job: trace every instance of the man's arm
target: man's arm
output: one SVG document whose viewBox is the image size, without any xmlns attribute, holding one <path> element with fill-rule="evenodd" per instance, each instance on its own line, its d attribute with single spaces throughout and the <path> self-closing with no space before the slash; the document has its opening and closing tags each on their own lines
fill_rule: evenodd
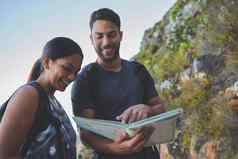
<svg viewBox="0 0 238 159">
<path fill-rule="evenodd" d="M 117 117 L 117 120 L 120 120 L 125 123 L 129 123 L 143 119 L 150 116 L 156 115 L 162 113 L 166 111 L 166 108 L 164 102 L 159 98 L 161 97 L 157 96 L 150 99 L 147 104 L 140 104 L 132 106 L 125 110 L 122 114 Z"/>
<path fill-rule="evenodd" d="M 148 103 L 147 105 L 151 107 L 150 108 L 149 116 L 153 116 L 164 112 L 166 111 L 166 105 L 164 101 L 163 102 L 159 96 L 157 96 L 152 98 L 151 98 Z"/>
<path fill-rule="evenodd" d="M 138 70 L 137 75 L 139 79 L 141 82 L 143 89 L 144 92 L 142 93 L 144 94 L 143 99 L 144 103 L 139 104 L 130 106 L 129 108 L 125 110 L 122 114 L 117 117 L 117 120 L 121 120 L 123 122 L 128 123 L 140 120 L 145 118 L 151 116 L 159 114 L 163 112 L 165 112 L 165 104 L 160 98 L 155 88 L 155 84 L 153 79 L 149 72 L 147 70 L 142 64 L 136 63 L 137 69 Z"/>
<path fill-rule="evenodd" d="M 117 138 L 113 141 L 99 136 L 88 131 L 84 130 L 81 131 L 81 136 L 82 140 L 86 142 L 92 146 L 97 151 L 109 154 L 119 154 L 117 155 L 129 154 L 133 153 L 138 152 L 143 149 L 144 145 L 147 141 L 147 140 L 150 135 L 146 133 L 148 132 L 141 129 L 141 131 L 136 134 L 133 138 L 129 139 L 128 134 L 125 132 L 118 132 Z M 165 112 L 165 107 L 164 103 L 160 100 L 159 96 L 155 96 L 157 97 L 154 97 L 150 100 L 149 101 L 147 105 L 143 104 L 136 105 L 131 107 L 124 112 L 121 116 L 130 120 L 133 120 L 130 118 L 138 119 L 136 118 L 151 116 L 164 112 Z M 94 118 L 96 113 L 92 109 L 88 109 L 83 112 L 83 116 Z M 140 114 L 142 115 L 138 117 L 139 113 Z"/>
<path fill-rule="evenodd" d="M 117 137 L 114 141 L 109 139 L 107 139 L 97 135 L 85 130 L 81 130 L 81 139 L 85 142 L 89 144 L 97 151 L 102 152 L 108 154 L 113 154 L 118 155 L 129 154 L 133 153 L 138 152 L 143 148 L 147 140 L 147 136 L 144 131 L 137 132 L 135 136 L 133 138 L 129 138 L 126 132 L 122 131 L 120 132 L 118 131 Z M 95 113 L 92 109 L 88 109 L 84 111 L 83 112 L 83 116 L 92 118 L 95 117 Z"/>
</svg>

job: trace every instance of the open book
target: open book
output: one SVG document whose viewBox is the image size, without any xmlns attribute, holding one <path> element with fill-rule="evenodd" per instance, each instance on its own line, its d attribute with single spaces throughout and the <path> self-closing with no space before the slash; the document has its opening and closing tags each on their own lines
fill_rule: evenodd
<svg viewBox="0 0 238 159">
<path fill-rule="evenodd" d="M 150 117 L 131 123 L 125 124 L 127 123 L 122 123 L 117 121 L 113 121 L 96 119 L 92 119 L 80 117 L 73 117 L 78 127 L 88 130 L 92 132 L 113 140 L 114 138 L 115 140 L 116 134 L 118 129 L 122 129 L 125 130 L 131 137 L 133 134 L 133 130 L 146 126 L 152 126 L 154 130 L 152 134 L 145 145 L 145 146 L 149 146 L 157 144 L 164 143 L 168 142 L 174 139 L 175 132 L 176 126 L 176 122 L 179 116 L 182 114 L 183 110 L 179 108 L 179 109 L 172 110 L 161 114 Z"/>
</svg>

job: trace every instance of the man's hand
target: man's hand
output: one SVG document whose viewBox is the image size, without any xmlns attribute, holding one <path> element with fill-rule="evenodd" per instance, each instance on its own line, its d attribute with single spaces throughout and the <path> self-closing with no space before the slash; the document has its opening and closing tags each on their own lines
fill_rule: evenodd
<svg viewBox="0 0 238 159">
<path fill-rule="evenodd" d="M 138 152 L 142 150 L 145 144 L 151 135 L 153 131 L 153 128 L 151 127 L 143 127 L 145 128 L 137 129 L 135 132 L 134 136 L 131 139 L 128 134 L 124 131 L 119 130 L 117 133 L 117 136 L 113 143 L 111 145 L 111 150 L 116 154 L 121 155 L 126 154 L 130 154 Z"/>
<path fill-rule="evenodd" d="M 129 123 L 143 119 L 149 116 L 150 116 L 151 111 L 151 107 L 147 105 L 143 104 L 140 104 L 132 106 L 127 109 L 120 115 L 116 117 L 117 120 L 121 120 L 124 123 Z"/>
</svg>

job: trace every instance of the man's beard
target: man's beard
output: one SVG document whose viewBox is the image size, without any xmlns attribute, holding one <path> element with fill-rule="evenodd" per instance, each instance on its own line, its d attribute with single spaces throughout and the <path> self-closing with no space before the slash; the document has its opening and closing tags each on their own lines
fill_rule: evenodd
<svg viewBox="0 0 238 159">
<path fill-rule="evenodd" d="M 95 47 L 95 50 L 100 58 L 101 58 L 103 62 L 108 63 L 110 63 L 116 60 L 119 56 L 120 45 L 116 47 L 113 48 L 115 48 L 115 52 L 113 56 L 109 58 L 108 57 L 104 57 L 106 56 L 102 53 L 103 51 L 103 49 L 96 49 Z"/>
</svg>

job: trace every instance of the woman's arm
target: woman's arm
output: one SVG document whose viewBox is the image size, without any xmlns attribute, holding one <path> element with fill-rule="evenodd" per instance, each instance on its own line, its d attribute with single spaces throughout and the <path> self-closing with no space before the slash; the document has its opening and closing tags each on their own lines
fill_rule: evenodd
<svg viewBox="0 0 238 159">
<path fill-rule="evenodd" d="M 35 116 L 35 112 L 36 112 L 39 105 L 39 97 L 36 89 L 30 86 L 25 86 L 21 88 L 20 88 L 10 100 L 8 104 L 2 120 L 0 124 L 0 158 L 3 159 L 12 159 L 21 158 L 20 153 L 19 151 L 21 146 L 24 142 L 25 141 L 30 130 L 33 124 Z"/>
</svg>

